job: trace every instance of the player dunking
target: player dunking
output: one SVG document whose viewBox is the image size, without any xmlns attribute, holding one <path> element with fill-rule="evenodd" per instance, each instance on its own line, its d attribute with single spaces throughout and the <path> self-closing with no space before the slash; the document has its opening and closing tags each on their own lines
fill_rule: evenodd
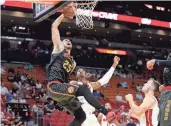
<svg viewBox="0 0 171 126">
<path fill-rule="evenodd" d="M 105 115 L 110 115 L 110 117 L 114 116 L 114 113 L 109 111 L 99 103 L 99 102 L 85 85 L 80 85 L 76 82 L 72 83 L 68 83 L 68 77 L 71 72 L 72 72 L 76 65 L 75 60 L 74 62 L 73 57 L 70 56 L 70 52 L 72 48 L 72 44 L 71 40 L 66 39 L 62 41 L 60 40 L 60 36 L 58 28 L 64 17 L 67 17 L 72 18 L 74 15 L 74 13 L 69 13 L 66 11 L 71 10 L 72 6 L 73 5 L 68 5 L 70 6 L 65 7 L 62 14 L 56 19 L 52 25 L 52 39 L 54 47 L 52 53 L 51 60 L 46 69 L 47 73 L 47 81 L 48 79 L 47 89 L 49 96 L 56 101 L 66 109 L 74 114 L 75 118 L 73 120 L 69 125 L 70 126 L 81 126 L 81 124 L 85 121 L 86 117 L 85 113 L 81 107 L 81 103 L 75 99 L 79 96 L 84 96 L 87 102 L 100 111 Z"/>
<path fill-rule="evenodd" d="M 91 82 L 87 81 L 86 75 L 86 71 L 84 69 L 80 68 L 77 70 L 76 75 L 77 78 L 80 83 L 81 81 L 80 85 L 86 84 L 92 93 L 93 93 L 93 90 L 97 90 L 98 89 L 104 85 L 108 83 L 114 72 L 114 71 L 118 64 L 120 59 L 118 58 L 120 57 L 115 56 L 114 59 L 113 64 L 106 74 L 100 79 L 99 80 L 95 82 Z M 100 125 L 96 117 L 93 113 L 94 111 L 95 113 L 95 108 L 90 105 L 83 96 L 82 96 L 78 97 L 78 98 L 81 103 L 83 103 L 82 107 L 84 111 L 86 114 L 86 119 L 82 125 L 83 126 L 89 126 L 91 125 L 96 126 L 100 126 Z"/>
<path fill-rule="evenodd" d="M 140 126 L 157 126 L 158 124 L 158 122 L 157 118 L 159 111 L 158 102 L 154 95 L 155 92 L 158 91 L 160 83 L 155 80 L 153 78 L 149 79 L 147 83 L 146 82 L 142 88 L 142 91 L 145 95 L 145 97 L 142 104 L 139 106 L 136 105 L 133 99 L 132 93 L 125 96 L 125 98 L 129 103 L 131 109 L 130 110 L 130 116 L 131 116 L 138 119 L 140 122 Z"/>
</svg>

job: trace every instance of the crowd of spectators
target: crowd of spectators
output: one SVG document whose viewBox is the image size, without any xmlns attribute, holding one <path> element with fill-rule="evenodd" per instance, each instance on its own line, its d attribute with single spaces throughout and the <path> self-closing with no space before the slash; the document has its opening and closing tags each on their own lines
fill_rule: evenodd
<svg viewBox="0 0 171 126">
<path fill-rule="evenodd" d="M 32 113 L 32 118 L 31 120 L 35 123 L 41 123 L 37 120 L 38 116 L 39 118 L 46 114 L 50 115 L 54 110 L 63 110 L 63 108 L 61 106 L 57 105 L 55 101 L 48 97 L 45 86 L 46 81 L 42 82 L 41 82 L 34 77 L 31 77 L 33 76 L 27 74 L 25 71 L 34 69 L 32 65 L 31 64 L 27 64 L 23 66 L 23 72 L 17 71 L 17 69 L 14 70 L 12 67 L 7 70 L 6 71 L 5 66 L 3 66 L 4 70 L 7 75 L 6 77 L 7 81 L 8 81 L 14 85 L 12 89 L 10 90 L 9 90 L 4 86 L 3 79 L 1 82 L 1 97 L 3 97 L 3 99 L 1 102 L 5 107 L 5 104 L 19 103 L 20 104 L 28 104 L 29 99 L 30 100 L 34 101 L 32 105 L 29 109 Z M 99 99 L 104 99 L 104 95 L 102 93 L 98 91 L 94 91 L 94 95 Z M 3 113 L 3 110 L 2 113 L 3 115 L 5 112 L 4 124 L 14 123 L 12 122 L 14 121 L 5 121 L 6 115 L 10 115 L 10 113 L 6 113 L 5 108 Z M 15 120 L 17 117 L 16 113 L 15 116 L 12 117 L 11 120 Z M 23 123 L 18 125 L 23 125 Z M 20 121 L 23 119 L 20 117 L 21 120 Z M 20 68 L 21 67 L 17 68 L 20 69 Z M 30 69 L 29 67 L 30 65 Z"/>
<path fill-rule="evenodd" d="M 3 68 L 4 72 L 5 73 L 7 74 L 6 79 L 8 81 L 12 84 L 13 84 L 13 88 L 9 90 L 3 85 L 5 85 L 2 78 L 1 81 L 1 103 L 3 110 L 1 113 L 3 115 L 2 122 L 7 125 L 12 124 L 10 125 L 14 124 L 15 120 L 19 118 L 16 116 L 21 116 L 21 114 L 17 115 L 16 113 L 14 114 L 11 113 L 13 112 L 9 112 L 7 108 L 5 106 L 8 104 L 28 104 L 29 100 L 31 100 L 33 104 L 36 101 L 37 104 L 35 105 L 33 105 L 33 109 L 31 108 L 32 106 L 29 106 L 28 111 L 32 112 L 36 112 L 36 105 L 40 104 L 39 108 L 41 105 L 44 106 L 48 103 L 47 98 L 48 98 L 44 84 L 47 82 L 45 81 L 41 82 L 34 77 L 33 78 L 30 74 L 29 76 L 25 71 L 22 72 L 16 71 L 12 68 L 9 68 L 7 71 L 4 66 Z M 30 64 L 29 63 L 27 69 L 26 69 L 26 65 L 24 66 L 24 70 L 31 70 L 33 69 L 33 66 Z M 20 123 L 22 121 L 22 117 L 20 117 Z M 23 123 L 21 124 L 19 123 L 17 126 L 23 125 Z M 7 120 L 4 120 L 8 118 L 8 122 Z M 40 113 L 40 111 L 37 111 L 38 112 Z M 20 69 L 19 67 L 18 69 Z M 43 108 L 45 107 L 41 107 Z"/>
<path fill-rule="evenodd" d="M 98 99 L 104 99 L 104 94 L 97 90 L 98 91 L 94 90 L 93 93 L 94 96 Z"/>
<path fill-rule="evenodd" d="M 126 81 L 120 81 L 117 85 L 118 88 L 122 88 L 127 89 L 128 87 L 128 86 Z"/>
<path fill-rule="evenodd" d="M 45 86 L 46 81 L 42 81 L 42 82 L 38 80 L 33 76 L 29 75 L 24 71 L 31 71 L 34 69 L 32 64 L 27 64 L 23 66 L 23 71 L 21 72 L 17 71 L 17 69 L 9 68 L 7 71 L 4 64 L 1 67 L 2 71 L 1 74 L 7 74 L 7 80 L 12 83 L 14 85 L 12 89 L 8 90 L 4 85 L 3 79 L 1 82 L 1 89 L 2 103 L 11 103 L 28 104 L 28 102 L 31 98 L 34 102 L 31 106 L 29 104 L 29 109 L 32 113 L 31 119 L 32 123 L 40 123 L 40 120 L 37 119 L 40 118 L 45 114 L 50 115 L 53 111 L 58 110 L 63 110 L 62 106 L 57 105 L 55 101 L 48 97 Z M 141 93 L 142 85 L 138 84 L 133 81 L 132 80 L 132 85 L 128 85 L 128 84 L 124 79 L 128 77 L 126 75 L 122 76 L 113 74 L 116 76 L 119 76 L 119 80 L 120 80 L 117 86 L 119 88 L 121 88 L 126 89 L 130 87 L 134 88 L 137 92 L 136 96 L 136 100 L 143 100 L 143 97 Z M 92 80 L 101 78 L 105 73 L 107 71 L 104 69 L 97 69 L 85 68 L 87 71 L 87 78 Z M 8 118 L 11 116 L 12 116 L 11 120 L 13 120 L 9 123 L 14 123 L 16 118 L 17 120 L 18 118 L 19 124 L 18 126 L 23 125 L 23 123 L 22 118 L 18 115 L 13 116 L 11 113 L 6 114 L 8 113 L 2 111 L 2 117 L 8 117 Z M 103 94 L 99 91 L 94 91 L 93 93 L 95 97 L 100 100 L 105 98 Z M 123 103 L 125 103 L 123 100 L 122 96 L 119 91 L 115 97 L 115 101 Z M 135 124 L 132 124 L 132 120 L 130 119 L 125 125 L 131 126 L 132 125 L 133 126 Z M 105 87 L 110 88 L 109 84 L 108 83 Z M 5 119 L 7 118 L 4 118 L 4 122 L 6 122 Z M 135 123 L 136 126 L 138 126 L 139 125 Z M 75 76 L 75 73 L 72 74 Z M 18 117 L 19 118 L 21 119 L 19 121 Z M 7 115 L 11 115 L 10 116 L 9 117 Z M 122 125 L 124 126 L 124 122 Z M 20 69 L 20 68 L 21 67 L 17 68 Z"/>
</svg>

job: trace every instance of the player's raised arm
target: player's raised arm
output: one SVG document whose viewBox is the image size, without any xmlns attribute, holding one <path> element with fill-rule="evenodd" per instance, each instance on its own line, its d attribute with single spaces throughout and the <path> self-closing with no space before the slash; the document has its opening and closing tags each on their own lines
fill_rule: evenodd
<svg viewBox="0 0 171 126">
<path fill-rule="evenodd" d="M 64 50 L 64 46 L 62 42 L 61 42 L 59 30 L 58 28 L 62 21 L 65 17 L 68 18 L 73 18 L 74 14 L 72 11 L 74 10 L 72 10 L 72 6 L 71 4 L 69 5 L 63 9 L 63 13 L 53 22 L 51 30 L 52 32 L 52 39 L 54 47 L 52 54 L 60 52 L 63 50 Z"/>
<path fill-rule="evenodd" d="M 53 50 L 52 54 L 55 53 L 57 53 L 65 49 L 64 48 L 64 47 L 62 43 L 60 38 L 60 34 L 58 28 L 64 18 L 64 14 L 62 14 L 53 22 L 52 26 L 52 30 L 51 28 L 52 32 L 52 39 L 54 47 Z"/>
<path fill-rule="evenodd" d="M 113 61 L 113 65 L 112 66 L 104 76 L 96 82 L 91 82 L 91 86 L 93 87 L 93 90 L 97 90 L 98 89 L 102 86 L 108 83 L 112 76 L 120 60 L 120 58 L 116 56 L 115 56 Z"/>
<path fill-rule="evenodd" d="M 167 67 L 171 67 L 171 60 L 159 60 L 153 59 L 147 62 L 147 68 L 150 70 L 152 70 L 154 66 L 158 66 Z"/>
<path fill-rule="evenodd" d="M 146 65 L 149 70 L 151 70 L 155 67 L 153 66 L 161 67 L 159 66 L 164 67 L 166 67 L 171 68 L 171 52 L 168 56 L 167 60 L 161 60 L 153 59 L 148 61 Z"/>
<path fill-rule="evenodd" d="M 130 108 L 130 115 L 134 115 L 134 117 L 138 118 L 136 117 L 140 117 L 143 113 L 145 113 L 153 104 L 154 106 L 155 100 L 153 97 L 145 97 L 142 104 L 140 106 L 136 105 L 133 99 L 133 98 L 132 94 L 129 94 L 125 96 L 125 98 L 128 102 L 130 106 L 131 110 Z"/>
</svg>

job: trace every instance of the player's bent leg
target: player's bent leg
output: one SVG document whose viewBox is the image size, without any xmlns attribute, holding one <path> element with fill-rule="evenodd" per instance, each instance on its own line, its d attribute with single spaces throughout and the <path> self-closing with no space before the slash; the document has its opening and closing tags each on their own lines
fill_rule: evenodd
<svg viewBox="0 0 171 126">
<path fill-rule="evenodd" d="M 48 95 L 54 100 L 58 102 L 59 104 L 63 106 L 63 105 L 67 105 L 70 101 L 72 101 L 76 98 L 75 95 L 78 88 L 78 86 L 66 83 L 61 83 L 57 81 L 51 81 L 53 82 L 49 82 L 47 86 Z"/>
<path fill-rule="evenodd" d="M 72 104 L 76 97 L 79 96 L 84 96 L 85 98 L 88 102 L 90 104 L 101 112 L 105 115 L 110 114 L 110 119 L 112 114 L 114 116 L 115 116 L 114 112 L 108 112 L 108 110 L 100 104 L 100 102 L 94 96 L 90 91 L 87 86 L 83 85 L 73 84 L 67 83 L 69 84 L 63 83 L 63 84 L 55 82 L 51 81 L 53 82 L 49 82 L 47 86 L 49 96 L 56 101 L 61 105 L 63 106 L 67 106 L 67 110 L 73 110 L 70 112 L 73 112 L 78 109 L 81 105 L 82 104 L 77 104 L 80 102 L 76 102 L 76 105 Z M 70 107 L 72 108 L 69 108 Z"/>
<path fill-rule="evenodd" d="M 77 100 L 76 99 L 75 94 L 78 88 L 78 86 L 70 84 L 56 82 L 52 81 L 54 82 L 49 82 L 47 86 L 48 95 L 54 100 L 58 102 L 58 104 L 60 104 L 65 109 L 72 114 L 74 114 L 74 110 L 75 111 L 79 108 L 80 108 L 82 104 Z"/>
<path fill-rule="evenodd" d="M 69 126 L 81 126 L 81 125 L 86 119 L 86 115 L 82 108 L 81 107 L 75 111 L 74 114 L 75 118 L 70 122 Z"/>
<path fill-rule="evenodd" d="M 77 85 L 67 84 L 65 83 L 61 84 L 63 83 L 50 82 L 49 84 L 48 82 L 47 90 L 48 88 L 48 93 L 52 99 L 53 99 L 59 103 L 59 104 L 63 106 L 63 108 L 70 112 L 70 113 L 74 114 L 75 117 L 69 125 L 70 126 L 81 126 L 81 124 L 85 121 L 86 117 L 86 115 L 82 108 L 81 107 L 81 103 L 74 98 L 76 98 L 75 95 L 78 88 L 78 86 Z"/>
</svg>

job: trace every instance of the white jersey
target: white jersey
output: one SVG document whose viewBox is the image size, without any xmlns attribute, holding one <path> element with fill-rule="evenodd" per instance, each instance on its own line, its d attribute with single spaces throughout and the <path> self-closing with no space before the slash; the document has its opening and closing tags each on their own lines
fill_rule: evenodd
<svg viewBox="0 0 171 126">
<path fill-rule="evenodd" d="M 78 99 L 82 104 L 83 102 L 82 107 L 84 111 L 84 112 L 89 113 L 93 113 L 95 110 L 95 108 L 88 103 L 84 97 L 85 96 L 79 96 Z M 93 89 L 91 85 L 88 83 L 88 86 L 91 92 L 93 93 Z"/>
<path fill-rule="evenodd" d="M 154 97 L 156 101 L 156 102 L 153 108 L 152 109 L 148 109 L 143 115 L 142 114 L 139 120 L 140 122 L 140 126 L 157 126 L 158 124 L 158 120 L 157 120 L 159 112 L 158 102 L 156 98 Z"/>
<path fill-rule="evenodd" d="M 83 126 L 92 126 L 90 125 L 95 126 L 100 126 L 100 125 L 96 117 L 93 113 L 94 111 L 95 113 L 95 108 L 88 103 L 84 97 L 85 96 L 81 96 L 77 97 L 80 102 L 83 103 L 81 107 L 82 107 L 82 108 L 86 114 L 86 119 L 82 125 Z M 91 92 L 93 93 L 93 89 L 91 85 L 91 84 L 88 83 L 88 86 Z M 80 82 L 79 84 L 81 84 Z"/>
</svg>

